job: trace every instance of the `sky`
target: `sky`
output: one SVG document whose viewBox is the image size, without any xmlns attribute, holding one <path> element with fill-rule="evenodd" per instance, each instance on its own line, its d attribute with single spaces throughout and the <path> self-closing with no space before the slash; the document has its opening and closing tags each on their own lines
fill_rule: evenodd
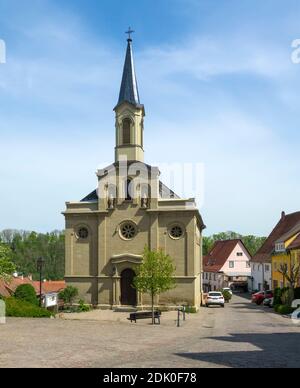
<svg viewBox="0 0 300 388">
<path fill-rule="evenodd" d="M 114 156 L 114 109 L 118 98 L 126 47 L 126 30 L 130 25 L 134 30 L 133 43 L 140 98 L 146 109 L 145 130 L 146 163 L 162 166 L 172 163 L 202 164 L 204 173 L 202 185 L 196 198 L 209 234 L 231 230 L 244 234 L 267 235 L 278 221 L 282 210 L 288 213 L 300 210 L 299 148 L 300 136 L 299 94 L 300 82 L 300 65 L 292 61 L 292 42 L 300 37 L 300 2 L 296 0 L 150 0 L 26 0 L 0 0 L 0 40 L 6 44 L 6 63 L 0 64 L 0 229 L 10 228 L 45 232 L 64 228 L 63 212 L 66 201 L 79 200 L 97 187 L 96 173 L 97 167 L 112 163 Z"/>
</svg>

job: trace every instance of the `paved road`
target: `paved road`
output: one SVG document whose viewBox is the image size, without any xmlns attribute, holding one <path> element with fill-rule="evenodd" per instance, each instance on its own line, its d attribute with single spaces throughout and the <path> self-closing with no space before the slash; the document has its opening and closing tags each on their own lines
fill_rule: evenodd
<svg viewBox="0 0 300 388">
<path fill-rule="evenodd" d="M 135 325 L 123 320 L 111 322 L 48 320 L 9 319 L 7 325 L 0 325 L 0 367 L 154 367 L 176 367 L 180 368 L 195 367 L 300 367 L 300 327 L 293 324 L 289 319 L 278 316 L 268 309 L 251 305 L 246 298 L 235 296 L 231 304 L 224 309 L 214 308 L 203 308 L 199 314 L 190 315 L 180 329 L 175 326 L 175 313 L 167 315 L 161 326 L 153 327 L 143 320 Z"/>
</svg>

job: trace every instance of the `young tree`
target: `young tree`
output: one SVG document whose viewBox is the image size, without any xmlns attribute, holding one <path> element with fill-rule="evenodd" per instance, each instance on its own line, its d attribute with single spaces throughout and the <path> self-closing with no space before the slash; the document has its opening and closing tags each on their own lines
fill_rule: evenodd
<svg viewBox="0 0 300 388">
<path fill-rule="evenodd" d="M 294 298 L 294 293 L 298 283 L 300 276 L 300 264 L 298 263 L 293 263 L 291 266 L 290 271 L 288 266 L 285 262 L 285 264 L 281 264 L 280 267 L 279 271 L 288 282 L 289 283 L 291 288 L 292 294 L 290 297 L 291 299 L 291 303 Z"/>
<path fill-rule="evenodd" d="M 140 292 L 149 294 L 151 296 L 152 314 L 152 324 L 155 324 L 154 313 L 154 297 L 176 287 L 176 282 L 174 278 L 175 268 L 173 261 L 170 256 L 165 254 L 161 249 L 157 251 L 151 251 L 149 248 L 145 247 L 143 257 L 143 262 L 137 269 L 137 275 L 134 280 L 134 287 Z"/>
<path fill-rule="evenodd" d="M 1 244 L 0 245 L 0 279 L 8 280 L 10 279 L 12 274 L 15 272 L 16 268 L 12 261 L 11 260 L 12 253 L 10 248 L 5 245 Z"/>
</svg>

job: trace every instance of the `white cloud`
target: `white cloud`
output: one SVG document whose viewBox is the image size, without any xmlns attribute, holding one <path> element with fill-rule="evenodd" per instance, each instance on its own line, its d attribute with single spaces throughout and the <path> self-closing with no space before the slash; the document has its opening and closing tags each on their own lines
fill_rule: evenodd
<svg viewBox="0 0 300 388">
<path fill-rule="evenodd" d="M 203 162 L 206 169 L 204 215 L 210 232 L 233 229 L 240 232 L 267 233 L 267 223 L 263 218 L 284 209 L 296 208 L 299 189 L 295 179 L 300 157 L 296 154 L 291 155 L 286 140 L 272 126 L 265 116 L 250 107 L 246 110 L 234 91 L 219 81 L 223 76 L 235 78 L 241 75 L 262 79 L 271 85 L 271 92 L 265 89 L 256 99 L 277 98 L 286 105 L 292 100 L 298 107 L 291 83 L 298 84 L 296 69 L 291 67 L 289 52 L 276 42 L 239 35 L 239 31 L 235 31 L 235 36 L 224 35 L 222 39 L 216 36 L 195 34 L 174 46 L 147 47 L 144 51 L 135 54 L 141 95 L 147 101 L 146 112 L 150 112 L 146 119 L 145 137 L 147 161 L 156 164 L 168 162 Z M 27 51 L 17 48 L 10 50 L 8 63 L 1 69 L 0 77 L 1 105 L 0 123 L 1 141 L 0 147 L 1 159 L 5 161 L 0 168 L 3 187 L 10 189 L 0 191 L 1 214 L 0 228 L 15 227 L 27 229 L 54 229 L 64 224 L 60 214 L 65 200 L 78 199 L 96 186 L 95 171 L 100 162 L 113 160 L 114 120 L 112 109 L 116 101 L 125 51 L 120 51 L 86 32 L 79 19 L 71 15 L 61 14 L 56 18 L 53 10 L 52 16 L 42 15 L 39 23 L 31 25 L 18 23 L 18 30 L 31 44 Z M 32 198 L 38 198 L 35 215 L 32 214 Z M 279 121 L 284 121 L 282 112 L 272 112 Z M 282 183 L 274 190 L 278 178 Z"/>
</svg>

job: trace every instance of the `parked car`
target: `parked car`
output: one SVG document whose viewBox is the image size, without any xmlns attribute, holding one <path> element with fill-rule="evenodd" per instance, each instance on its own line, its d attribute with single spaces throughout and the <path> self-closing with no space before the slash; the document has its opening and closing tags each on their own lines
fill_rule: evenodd
<svg viewBox="0 0 300 388">
<path fill-rule="evenodd" d="M 232 297 L 233 293 L 232 289 L 228 287 L 229 288 L 226 287 L 222 289 L 222 292 L 226 292 L 226 291 L 230 293 Z"/>
<path fill-rule="evenodd" d="M 263 302 L 264 306 L 269 306 L 267 307 L 273 308 L 274 306 L 274 298 L 266 298 Z"/>
<path fill-rule="evenodd" d="M 225 300 L 223 294 L 220 292 L 209 292 L 207 297 L 206 306 L 207 307 L 212 306 L 210 305 L 217 306 L 221 306 L 223 309 L 225 306 Z"/>
<path fill-rule="evenodd" d="M 271 291 L 261 291 L 252 295 L 252 303 L 257 303 L 255 304 L 260 305 L 265 301 L 263 300 L 267 299 L 273 298 L 273 292 Z"/>
</svg>

